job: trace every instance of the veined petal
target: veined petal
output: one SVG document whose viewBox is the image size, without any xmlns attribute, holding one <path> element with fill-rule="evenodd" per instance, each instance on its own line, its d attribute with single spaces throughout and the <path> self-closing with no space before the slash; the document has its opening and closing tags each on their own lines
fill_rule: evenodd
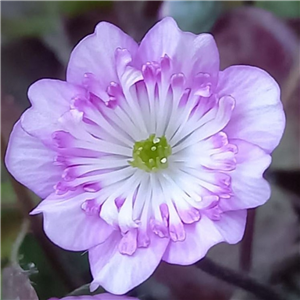
<svg viewBox="0 0 300 300">
<path fill-rule="evenodd" d="M 87 209 L 87 205 L 85 205 L 85 201 L 96 196 L 92 193 L 83 193 L 80 191 L 74 191 L 61 196 L 54 194 L 51 195 L 40 203 L 31 213 L 32 214 L 43 213 L 44 223 L 44 230 L 49 239 L 57 245 L 67 250 L 78 251 L 86 250 L 105 241 L 113 232 L 113 228 L 100 218 L 99 213 L 97 214 L 91 213 L 91 208 Z"/>
<path fill-rule="evenodd" d="M 220 218 L 219 220 L 214 221 L 214 225 L 218 230 L 221 234 L 226 242 L 230 244 L 234 244 L 238 242 L 242 239 L 244 233 L 246 222 L 247 215 L 247 211 L 245 210 L 237 210 L 239 211 L 234 211 L 223 213 L 221 213 Z"/>
<path fill-rule="evenodd" d="M 46 197 L 54 191 L 53 186 L 61 179 L 62 167 L 54 164 L 54 160 L 56 153 L 48 148 L 40 141 L 36 138 L 29 135 L 23 130 L 19 120 L 15 125 L 10 137 L 5 159 L 5 163 L 9 171 L 14 177 L 17 180 L 29 188 L 42 198 Z"/>
<path fill-rule="evenodd" d="M 186 265 L 192 264 L 204 257 L 209 249 L 216 244 L 224 241 L 224 238 L 214 224 L 215 223 L 205 215 L 201 215 L 201 219 L 197 222 L 192 224 L 185 225 L 186 237 L 183 242 L 175 242 L 171 241 L 168 246 L 165 253 L 164 252 L 163 260 L 169 263 L 175 264 Z"/>
<path fill-rule="evenodd" d="M 94 33 L 85 38 L 76 46 L 71 55 L 67 72 L 67 81 L 73 83 L 81 85 L 82 84 L 85 72 L 93 74 L 100 87 L 105 91 L 111 81 L 118 82 L 118 76 L 116 71 L 115 52 L 118 48 L 124 48 L 128 50 L 133 57 L 135 55 L 138 45 L 134 40 L 114 25 L 106 22 L 101 22 L 96 27 Z"/>
<path fill-rule="evenodd" d="M 263 178 L 263 174 L 271 162 L 271 158 L 269 154 L 266 154 L 264 150 L 252 144 L 242 140 L 229 140 L 238 146 L 239 151 L 236 155 L 236 169 L 231 174 L 232 181 L 231 188 L 232 186 L 233 196 L 229 199 L 220 199 L 220 206 L 222 210 L 235 210 L 252 208 L 264 204 L 269 199 L 271 192 L 268 182 Z"/>
<path fill-rule="evenodd" d="M 36 82 L 29 89 L 28 96 L 32 105 L 21 117 L 21 124 L 24 130 L 30 134 L 48 143 L 51 135 L 54 131 L 61 129 L 61 125 L 59 119 L 63 114 L 70 110 L 71 100 L 75 98 L 86 98 L 86 92 L 83 88 L 63 81 L 48 79 L 44 79 Z"/>
<path fill-rule="evenodd" d="M 280 99 L 280 90 L 278 85 L 272 77 L 264 71 L 256 67 L 244 66 L 232 66 L 220 73 L 218 93 L 220 96 L 227 95 L 231 95 L 236 101 L 236 105 L 229 123 L 224 130 L 228 134 L 229 138 L 241 139 L 257 145 L 269 153 L 273 151 L 280 141 L 285 125 L 285 117 Z"/>
<path fill-rule="evenodd" d="M 108 291 L 115 294 L 123 294 L 130 290 L 144 281 L 153 273 L 160 261 L 170 239 L 164 238 L 160 238 L 152 233 L 151 238 L 151 245 L 146 248 L 138 248 L 133 255 L 124 255 L 119 252 L 118 245 L 121 240 L 122 236 L 120 233 L 116 232 L 104 243 L 89 250 L 89 258 L 92 274 L 94 279 L 90 286 L 91 292 L 97 289 L 100 284 L 102 286 Z"/>
<path fill-rule="evenodd" d="M 182 72 L 188 80 L 189 87 L 192 87 L 192 77 L 199 73 L 206 73 L 210 75 L 212 84 L 215 85 L 217 81 L 219 69 L 219 56 L 217 47 L 212 36 L 208 34 L 195 35 L 191 33 L 181 31 L 178 27 L 175 21 L 171 18 L 167 17 L 158 23 L 146 34 L 141 43 L 137 52 L 136 64 L 144 64 L 149 61 L 159 61 L 165 54 L 172 58 L 174 65 L 174 73 Z"/>
</svg>

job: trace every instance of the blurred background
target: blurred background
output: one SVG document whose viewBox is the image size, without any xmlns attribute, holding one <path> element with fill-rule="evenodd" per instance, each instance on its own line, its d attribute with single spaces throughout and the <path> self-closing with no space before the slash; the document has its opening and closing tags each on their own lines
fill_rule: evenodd
<svg viewBox="0 0 300 300">
<path fill-rule="evenodd" d="M 244 240 L 238 245 L 219 244 L 209 251 L 208 257 L 220 265 L 250 275 L 258 282 L 277 289 L 284 295 L 284 299 L 300 299 L 300 218 L 299 117 L 300 91 L 299 87 L 300 57 L 300 1 L 194 1 L 181 1 L 177 2 L 161 1 L 120 2 L 112 1 L 60 1 L 20 2 L 1 1 L 1 8 L 1 143 L 3 156 L 12 126 L 28 106 L 27 89 L 35 81 L 42 78 L 64 78 L 69 56 L 74 46 L 85 36 L 91 33 L 98 22 L 105 20 L 118 26 L 138 41 L 161 18 L 168 15 L 174 17 L 182 30 L 198 33 L 209 32 L 214 35 L 220 52 L 221 70 L 232 64 L 246 64 L 260 67 L 267 71 L 277 80 L 282 90 L 282 99 L 287 119 L 287 126 L 281 143 L 274 153 L 272 165 L 265 174 L 272 187 L 272 196 L 267 204 L 249 213 L 249 222 Z M 67 252 L 54 246 L 44 235 L 40 216 L 28 217 L 28 212 L 38 203 L 39 199 L 11 178 L 2 162 L 1 175 L 1 233 L 2 299 L 37 300 L 89 293 L 87 283 L 91 281 L 86 253 Z M 256 299 L 254 295 L 246 292 L 234 284 L 229 284 L 208 274 L 196 266 L 174 266 L 162 263 L 151 278 L 129 293 L 145 300 L 230 300 Z"/>
</svg>

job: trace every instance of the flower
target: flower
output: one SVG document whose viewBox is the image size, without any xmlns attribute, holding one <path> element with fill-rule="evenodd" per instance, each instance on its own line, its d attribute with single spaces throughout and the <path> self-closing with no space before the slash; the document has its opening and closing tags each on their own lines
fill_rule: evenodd
<svg viewBox="0 0 300 300">
<path fill-rule="evenodd" d="M 211 247 L 219 242 L 236 243 L 242 239 L 246 220 L 246 210 L 264 204 L 270 196 L 270 189 L 262 174 L 271 162 L 270 154 L 278 144 L 283 133 L 285 122 L 278 85 L 265 71 L 249 66 L 233 66 L 219 72 L 218 50 L 212 36 L 208 34 L 196 35 L 180 31 L 172 18 L 165 18 L 150 30 L 139 45 L 115 26 L 105 22 L 98 23 L 94 33 L 81 41 L 72 52 L 67 71 L 67 82 L 45 79 L 32 84 L 27 94 L 33 106 L 24 113 L 12 132 L 6 156 L 7 167 L 14 177 L 44 199 L 32 213 L 43 213 L 45 232 L 54 243 L 65 249 L 77 251 L 88 250 L 93 281 L 90 287 L 92 291 L 100 285 L 110 292 L 117 294 L 124 293 L 146 280 L 153 272 L 161 260 L 174 264 L 189 265 L 203 258 Z"/>
<path fill-rule="evenodd" d="M 89 295 L 77 296 L 68 296 L 60 299 L 63 300 L 139 300 L 139 299 L 126 296 L 118 296 L 106 293 L 102 293 L 104 294 L 98 294 L 93 296 Z M 59 298 L 51 298 L 47 300 L 59 300 Z"/>
</svg>

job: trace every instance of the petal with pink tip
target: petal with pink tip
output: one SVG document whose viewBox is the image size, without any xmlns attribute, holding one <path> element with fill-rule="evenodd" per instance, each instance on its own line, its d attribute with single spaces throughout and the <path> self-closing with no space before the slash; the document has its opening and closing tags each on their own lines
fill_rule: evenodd
<svg viewBox="0 0 300 300">
<path fill-rule="evenodd" d="M 67 81 L 73 83 L 81 85 L 83 83 L 84 75 L 87 73 L 93 74 L 95 80 L 97 80 L 99 87 L 105 92 L 111 81 L 118 82 L 118 78 L 115 57 L 115 53 L 118 48 L 123 48 L 128 50 L 132 56 L 134 56 L 138 46 L 135 41 L 121 30 L 115 26 L 106 22 L 100 22 L 96 27 L 94 33 L 85 38 L 76 46 L 71 55 L 67 72 Z"/>
<path fill-rule="evenodd" d="M 30 134 L 44 141 L 48 142 L 53 132 L 61 129 L 61 125 L 59 119 L 63 114 L 70 110 L 73 98 L 85 98 L 86 92 L 83 88 L 63 81 L 48 79 L 43 79 L 34 83 L 29 89 L 28 96 L 32 105 L 21 117 L 21 124 L 24 130 Z"/>
<path fill-rule="evenodd" d="M 200 73 L 207 74 L 210 76 L 212 84 L 216 84 L 219 70 L 219 56 L 217 47 L 213 37 L 209 34 L 203 34 L 197 35 L 187 32 L 182 32 L 178 27 L 175 21 L 171 18 L 167 17 L 158 23 L 146 34 L 141 43 L 137 53 L 137 64 L 140 65 L 153 61 L 160 61 L 160 58 L 166 55 L 171 58 L 174 73 L 182 72 L 187 77 L 189 85 L 192 85 L 192 77 L 194 77 Z"/>
<path fill-rule="evenodd" d="M 236 155 L 236 169 L 230 173 L 233 196 L 228 199 L 220 199 L 220 207 L 223 211 L 245 209 L 256 207 L 265 203 L 269 198 L 271 194 L 269 184 L 263 177 L 263 173 L 268 167 L 271 161 L 270 155 L 266 154 L 264 150 L 252 144 L 242 140 L 235 140 L 233 139 L 229 141 L 238 147 L 238 152 Z"/>
</svg>

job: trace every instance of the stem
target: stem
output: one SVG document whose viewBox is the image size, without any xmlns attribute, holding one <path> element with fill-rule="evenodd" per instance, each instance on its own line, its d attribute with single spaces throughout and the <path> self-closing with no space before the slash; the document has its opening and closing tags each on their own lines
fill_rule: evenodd
<svg viewBox="0 0 300 300">
<path fill-rule="evenodd" d="M 21 245 L 25 237 L 28 232 L 30 225 L 29 220 L 27 219 L 25 219 L 22 224 L 21 229 L 12 247 L 11 256 L 11 262 L 18 265 L 19 264 L 18 253 Z"/>
<path fill-rule="evenodd" d="M 254 230 L 255 222 L 256 210 L 254 209 L 249 209 L 248 211 L 247 222 L 244 237 L 241 243 L 240 252 L 240 267 L 241 271 L 247 273 L 250 271 L 252 262 L 252 252 L 253 244 Z"/>
<path fill-rule="evenodd" d="M 292 98 L 293 94 L 297 89 L 299 85 L 300 75 L 299 67 L 300 61 L 299 55 L 297 54 L 298 55 L 294 58 L 293 65 L 288 76 L 283 85 L 282 90 L 282 101 L 285 107 L 286 107 L 288 101 Z"/>
<path fill-rule="evenodd" d="M 265 300 L 284 300 L 285 298 L 279 293 L 268 286 L 260 283 L 255 280 L 247 275 L 230 269 L 219 265 L 207 258 L 205 258 L 196 264 L 196 267 L 209 274 L 228 283 L 243 289 L 251 293 L 260 299 Z"/>
<path fill-rule="evenodd" d="M 154 18 L 158 15 L 158 11 L 160 7 L 163 2 L 163 0 L 146 0 L 145 6 L 144 9 L 144 16 L 150 18 Z"/>
<path fill-rule="evenodd" d="M 89 286 L 90 288 L 90 283 L 86 284 L 76 289 L 67 295 L 68 296 L 77 296 L 84 295 L 88 293 L 90 293 Z"/>
</svg>

